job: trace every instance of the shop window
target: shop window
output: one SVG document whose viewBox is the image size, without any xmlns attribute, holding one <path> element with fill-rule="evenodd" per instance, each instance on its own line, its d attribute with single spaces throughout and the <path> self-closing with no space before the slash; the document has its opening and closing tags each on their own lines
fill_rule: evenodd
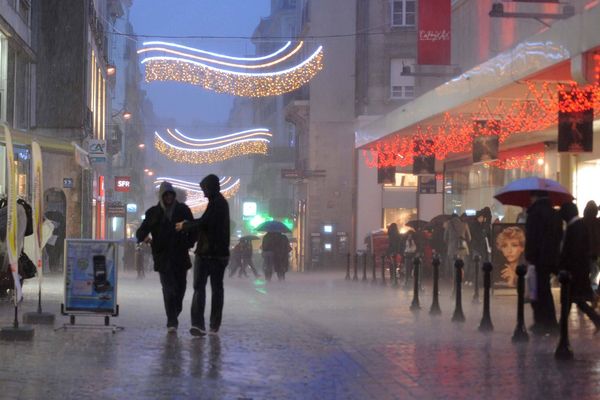
<svg viewBox="0 0 600 400">
<path fill-rule="evenodd" d="M 397 27 L 415 26 L 416 22 L 416 0 L 392 0 L 392 26 Z"/>
<path fill-rule="evenodd" d="M 412 99 L 415 95 L 415 78 L 412 76 L 403 76 L 402 74 L 403 68 L 407 67 L 411 69 L 411 72 L 415 63 L 415 59 L 403 58 L 391 60 L 390 75 L 390 83 L 391 87 L 390 94 L 390 99 Z"/>
<path fill-rule="evenodd" d="M 395 172 L 395 183 L 393 184 L 389 183 L 384 185 L 384 187 L 408 187 L 413 188 L 418 186 L 418 176 L 416 175 L 401 173 Z"/>
<path fill-rule="evenodd" d="M 384 211 L 384 215 L 383 228 L 387 229 L 388 226 L 392 223 L 396 223 L 401 233 L 407 232 L 408 228 L 405 224 L 409 221 L 417 219 L 417 208 L 385 208 Z"/>
</svg>

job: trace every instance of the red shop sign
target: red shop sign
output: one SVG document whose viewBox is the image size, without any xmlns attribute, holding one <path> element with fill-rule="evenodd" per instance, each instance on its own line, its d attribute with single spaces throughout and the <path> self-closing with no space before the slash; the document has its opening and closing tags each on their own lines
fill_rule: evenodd
<svg viewBox="0 0 600 400">
<path fill-rule="evenodd" d="M 131 181 L 129 176 L 115 176 L 115 186 L 114 190 L 118 192 L 129 192 L 130 190 Z"/>
<path fill-rule="evenodd" d="M 417 64 L 422 65 L 450 65 L 451 61 L 451 0 L 420 0 L 418 10 L 418 53 Z"/>
</svg>

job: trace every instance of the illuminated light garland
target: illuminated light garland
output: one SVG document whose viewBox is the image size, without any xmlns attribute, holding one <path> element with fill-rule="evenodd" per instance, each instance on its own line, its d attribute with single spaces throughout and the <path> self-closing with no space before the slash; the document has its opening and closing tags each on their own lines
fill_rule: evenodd
<svg viewBox="0 0 600 400">
<path fill-rule="evenodd" d="M 284 56 L 269 62 L 260 64 L 242 64 L 216 60 L 187 53 L 162 47 L 150 47 L 138 50 L 138 55 L 147 52 L 157 52 L 171 54 L 183 57 L 188 59 L 202 61 L 209 63 L 243 69 L 258 69 L 265 68 L 279 64 L 287 60 L 300 51 L 304 44 L 301 40 L 296 47 L 290 52 Z"/>
<path fill-rule="evenodd" d="M 174 57 L 150 57 L 141 61 L 145 66 L 145 82 L 162 81 L 175 81 L 199 86 L 220 93 L 226 93 L 238 96 L 253 97 L 261 97 L 279 95 L 293 91 L 308 83 L 323 67 L 323 49 L 321 45 L 314 53 L 301 63 L 287 69 L 275 72 L 253 73 L 225 70 L 190 60 Z"/>
<path fill-rule="evenodd" d="M 544 152 L 535 153 L 521 156 L 510 157 L 505 159 L 496 160 L 489 162 L 483 164 L 489 167 L 493 167 L 505 170 L 520 169 L 530 172 L 543 168 L 543 162 L 540 166 L 539 160 L 544 160 L 545 154 Z"/>
<path fill-rule="evenodd" d="M 202 191 L 199 187 L 199 184 L 194 182 L 186 181 L 170 177 L 158 177 L 154 182 L 156 190 L 159 188 L 161 183 L 165 181 L 169 182 L 176 188 L 183 190 L 186 194 L 187 199 L 186 203 L 193 213 L 197 213 L 203 211 L 206 207 L 208 203 L 208 199 L 205 198 Z M 220 177 L 221 194 L 226 198 L 229 199 L 236 195 L 239 190 L 241 181 L 239 178 L 235 180 L 231 177 Z"/>
<path fill-rule="evenodd" d="M 199 49 L 170 42 L 158 41 L 147 41 L 142 44 L 145 46 L 156 46 L 154 45 L 172 47 L 197 53 L 209 55 L 218 58 L 228 59 L 233 60 L 250 62 L 255 61 L 260 61 L 275 57 L 286 50 L 291 45 L 291 41 L 286 42 L 281 48 L 270 54 L 258 57 L 242 57 L 230 56 L 222 54 Z M 142 52 L 141 50 L 138 50 L 138 54 Z"/>
<path fill-rule="evenodd" d="M 210 164 L 224 161 L 231 158 L 253 154 L 264 155 L 268 153 L 269 138 L 273 136 L 269 131 L 263 128 L 252 130 L 248 130 L 214 138 L 206 139 L 194 139 L 182 134 L 176 129 L 176 134 L 167 129 L 169 135 L 189 147 L 183 147 L 175 145 L 167 141 L 157 132 L 155 132 L 154 146 L 161 153 L 170 159 L 179 163 L 198 164 Z"/>
</svg>

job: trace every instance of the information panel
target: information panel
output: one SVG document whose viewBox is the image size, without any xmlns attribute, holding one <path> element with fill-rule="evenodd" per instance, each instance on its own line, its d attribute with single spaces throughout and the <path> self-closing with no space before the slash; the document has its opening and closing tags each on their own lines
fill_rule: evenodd
<svg viewBox="0 0 600 400">
<path fill-rule="evenodd" d="M 118 241 L 79 239 L 67 239 L 65 243 L 64 294 L 64 313 L 93 313 L 117 315 L 117 251 Z"/>
</svg>

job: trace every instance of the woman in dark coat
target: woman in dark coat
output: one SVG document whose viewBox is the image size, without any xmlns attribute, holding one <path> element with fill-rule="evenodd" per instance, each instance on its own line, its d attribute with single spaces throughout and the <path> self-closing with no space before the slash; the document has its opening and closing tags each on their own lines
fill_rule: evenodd
<svg viewBox="0 0 600 400">
<path fill-rule="evenodd" d="M 600 255 L 600 222 L 597 217 L 598 213 L 598 207 L 594 201 L 589 201 L 585 206 L 583 219 L 584 223 L 588 229 L 590 244 L 590 261 L 591 277 L 594 278 L 598 275 L 598 258 Z"/>
<path fill-rule="evenodd" d="M 566 203 L 561 206 L 560 213 L 561 217 L 567 224 L 565 235 L 560 256 L 559 266 L 561 270 L 565 270 L 571 272 L 571 279 L 570 296 L 573 303 L 592 320 L 597 329 L 600 329 L 600 317 L 587 302 L 592 301 L 594 297 L 589 276 L 589 263 L 591 250 L 588 230 L 583 220 L 578 217 L 578 213 L 577 206 L 572 203 Z"/>
</svg>

